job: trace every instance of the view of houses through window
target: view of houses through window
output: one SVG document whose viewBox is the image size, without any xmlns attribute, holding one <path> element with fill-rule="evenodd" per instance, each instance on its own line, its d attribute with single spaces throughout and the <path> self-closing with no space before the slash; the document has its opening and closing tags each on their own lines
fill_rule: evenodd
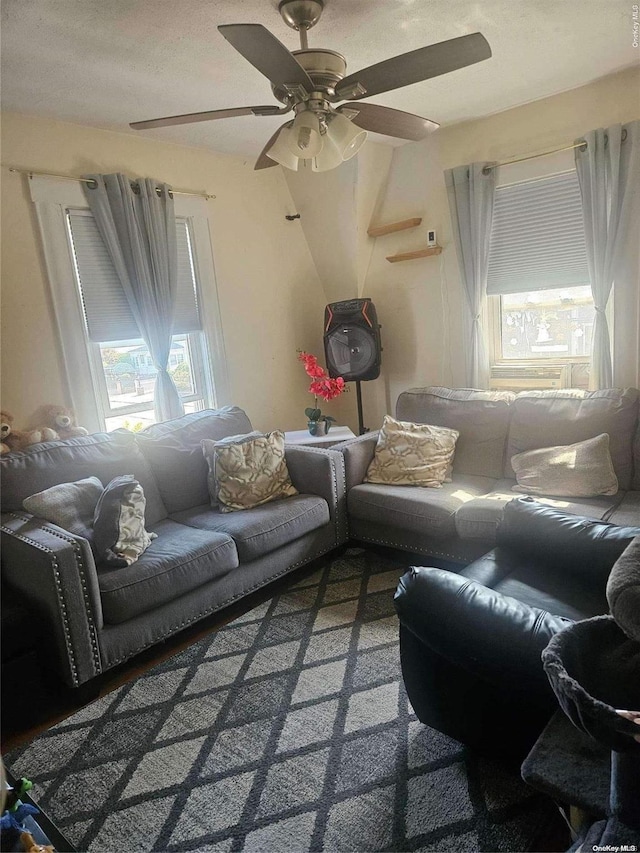
<svg viewBox="0 0 640 853">
<path fill-rule="evenodd" d="M 500 336 L 501 350 L 499 357 L 506 359 L 546 359 L 589 358 L 595 311 L 590 285 L 578 286 L 510 294 L 503 294 L 500 298 Z"/>
<path fill-rule="evenodd" d="M 108 431 L 122 427 L 137 431 L 155 422 L 153 405 L 155 380 L 157 372 L 147 345 L 140 339 L 123 342 L 112 342 L 100 344 L 100 359 L 104 381 L 103 394 L 106 427 Z M 198 388 L 197 376 L 199 333 L 175 335 L 169 357 L 168 369 L 180 394 L 186 412 L 198 411 L 205 407 L 203 391 Z"/>
</svg>

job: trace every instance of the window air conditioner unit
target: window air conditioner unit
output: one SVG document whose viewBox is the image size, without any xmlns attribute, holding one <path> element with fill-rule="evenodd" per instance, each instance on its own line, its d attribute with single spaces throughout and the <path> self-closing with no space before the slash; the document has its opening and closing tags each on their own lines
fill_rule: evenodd
<svg viewBox="0 0 640 853">
<path fill-rule="evenodd" d="M 570 365 L 558 366 L 532 366 L 498 365 L 491 368 L 491 390 L 510 390 L 514 391 L 529 390 L 562 389 L 570 387 Z"/>
</svg>

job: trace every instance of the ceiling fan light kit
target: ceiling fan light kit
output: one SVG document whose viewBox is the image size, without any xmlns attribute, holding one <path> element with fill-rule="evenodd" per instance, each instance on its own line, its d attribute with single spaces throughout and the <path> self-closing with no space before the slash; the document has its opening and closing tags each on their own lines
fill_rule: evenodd
<svg viewBox="0 0 640 853">
<path fill-rule="evenodd" d="M 366 140 L 368 134 L 343 115 L 336 113 L 329 120 L 327 133 L 330 134 L 334 142 L 341 151 L 343 160 L 347 160 L 356 155 Z"/>
<path fill-rule="evenodd" d="M 266 152 L 267 157 L 286 168 L 297 171 L 299 162 L 299 158 L 292 152 L 290 144 L 291 122 L 289 122 L 281 129 L 276 138 L 274 143 Z"/>
<path fill-rule="evenodd" d="M 259 156 L 254 169 L 268 168 L 277 164 L 296 171 L 300 159 L 310 160 L 313 171 L 326 171 L 355 156 L 366 140 L 368 131 L 413 141 L 421 140 L 438 127 L 437 123 L 418 116 L 367 102 L 359 103 L 361 99 L 433 78 L 484 60 L 491 56 L 491 49 L 481 32 L 465 35 L 415 50 L 380 62 L 346 77 L 346 59 L 335 51 L 322 48 L 308 49 L 307 31 L 317 24 L 324 7 L 324 0 L 281 0 L 278 9 L 285 23 L 300 33 L 301 49 L 291 52 L 261 24 L 230 24 L 218 26 L 218 30 L 237 51 L 270 81 L 273 94 L 283 106 L 240 107 L 172 116 L 131 123 L 133 129 L 142 129 L 249 115 L 258 116 L 283 114 L 294 110 L 297 116 L 273 135 Z M 341 106 L 333 106 L 340 101 L 347 101 Z"/>
<path fill-rule="evenodd" d="M 315 113 L 307 108 L 298 112 L 288 135 L 288 142 L 291 152 L 300 159 L 310 159 L 318 155 L 322 151 L 323 143 L 321 132 L 320 117 Z"/>
<path fill-rule="evenodd" d="M 343 163 L 342 151 L 328 134 L 325 134 L 322 150 L 311 162 L 312 171 L 317 172 L 322 172 L 329 171 L 339 166 Z"/>
</svg>

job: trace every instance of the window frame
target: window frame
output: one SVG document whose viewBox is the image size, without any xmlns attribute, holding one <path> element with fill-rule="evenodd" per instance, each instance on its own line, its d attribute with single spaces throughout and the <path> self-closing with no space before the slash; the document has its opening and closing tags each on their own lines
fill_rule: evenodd
<svg viewBox="0 0 640 853">
<path fill-rule="evenodd" d="M 501 295 L 487 295 L 483 308 L 483 321 L 487 331 L 486 342 L 490 368 L 490 382 L 494 383 L 494 368 L 511 368 L 513 372 L 513 386 L 517 387 L 518 379 L 517 372 L 521 371 L 521 379 L 526 379 L 529 371 L 541 371 L 567 367 L 569 376 L 573 364 L 591 364 L 591 356 L 556 356 L 541 358 L 519 359 L 508 359 L 502 357 L 501 326 Z M 545 179 L 564 172 L 576 170 L 573 151 L 561 151 L 549 156 L 517 163 L 498 169 L 496 190 L 515 184 Z M 614 285 L 607 309 L 607 315 L 612 345 L 614 341 L 614 331 L 613 322 L 615 291 Z"/>
<path fill-rule="evenodd" d="M 76 284 L 75 261 L 68 231 L 67 214 L 68 209 L 89 211 L 81 184 L 71 179 L 59 181 L 33 174 L 29 179 L 30 194 L 36 210 L 54 314 L 58 331 L 62 365 L 68 390 L 68 397 L 79 421 L 91 431 L 106 430 L 105 418 L 113 416 L 104 411 L 101 386 L 104 376 L 98 345 L 88 340 L 79 289 Z M 193 266 L 202 320 L 204 345 L 202 375 L 206 388 L 205 403 L 216 408 L 229 403 L 229 381 L 209 223 L 208 201 L 204 197 L 180 195 L 175 198 L 175 216 L 187 220 Z M 96 355 L 93 347 L 97 347 L 99 364 L 96 366 Z"/>
</svg>

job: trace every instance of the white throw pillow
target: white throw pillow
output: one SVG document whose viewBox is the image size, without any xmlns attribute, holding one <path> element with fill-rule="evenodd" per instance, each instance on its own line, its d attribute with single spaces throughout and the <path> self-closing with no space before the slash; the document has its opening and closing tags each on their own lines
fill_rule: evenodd
<svg viewBox="0 0 640 853">
<path fill-rule="evenodd" d="M 592 497 L 602 495 L 614 495 L 618 490 L 618 482 L 609 451 L 609 434 L 603 433 L 595 437 L 569 445 L 542 448 L 517 454 L 512 457 L 511 462 L 518 484 L 513 487 L 513 491 L 535 495 L 546 495 L 562 497 Z"/>
</svg>

